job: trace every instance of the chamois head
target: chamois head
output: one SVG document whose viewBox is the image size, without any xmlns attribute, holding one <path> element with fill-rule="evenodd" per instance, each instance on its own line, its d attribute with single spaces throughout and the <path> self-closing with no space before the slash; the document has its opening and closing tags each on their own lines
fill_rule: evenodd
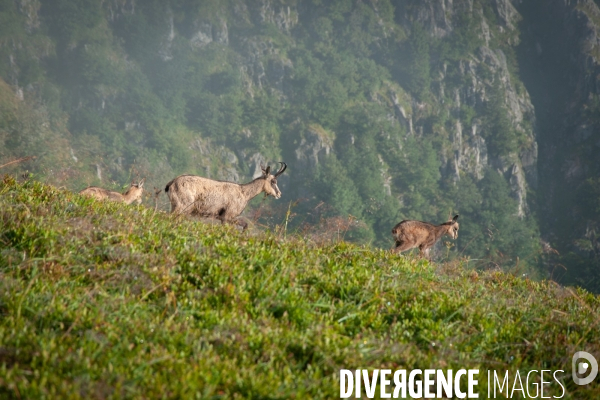
<svg viewBox="0 0 600 400">
<path fill-rule="evenodd" d="M 260 179 L 264 179 L 264 183 L 263 190 L 267 196 L 270 195 L 278 199 L 281 197 L 281 193 L 277 185 L 277 177 L 283 173 L 287 167 L 286 163 L 280 162 L 281 166 L 278 172 L 273 175 L 270 174 L 271 169 L 270 165 L 265 168 L 261 167 L 263 174 Z"/>
<path fill-rule="evenodd" d="M 455 240 L 458 236 L 459 224 L 457 221 L 459 215 L 455 215 L 452 219 L 449 220 L 445 223 L 443 225 L 447 226 L 447 234 L 453 238 Z"/>
<path fill-rule="evenodd" d="M 134 202 L 140 205 L 142 201 L 143 191 L 144 191 L 143 186 L 145 179 L 144 177 L 139 183 L 132 182 L 130 187 L 127 191 L 123 196 L 125 197 L 127 203 L 130 204 Z"/>
</svg>

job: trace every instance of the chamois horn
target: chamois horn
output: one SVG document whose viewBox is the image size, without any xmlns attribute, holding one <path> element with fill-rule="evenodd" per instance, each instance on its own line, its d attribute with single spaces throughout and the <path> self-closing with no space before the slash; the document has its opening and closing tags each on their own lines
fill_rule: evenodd
<svg viewBox="0 0 600 400">
<path fill-rule="evenodd" d="M 287 166 L 284 162 L 278 162 L 282 165 L 280 169 L 277 173 L 274 174 L 274 177 L 278 177 L 280 175 L 286 170 Z"/>
</svg>

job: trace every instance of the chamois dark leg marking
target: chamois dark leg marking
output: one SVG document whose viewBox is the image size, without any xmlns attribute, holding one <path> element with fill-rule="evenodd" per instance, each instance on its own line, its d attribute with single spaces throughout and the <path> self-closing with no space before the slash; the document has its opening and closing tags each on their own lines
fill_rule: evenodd
<svg viewBox="0 0 600 400">
<path fill-rule="evenodd" d="M 226 210 L 225 208 L 221 208 L 217 213 L 217 214 L 216 218 L 221 221 L 222 224 L 224 224 L 227 222 L 226 219 L 225 214 L 226 216 Z"/>
</svg>

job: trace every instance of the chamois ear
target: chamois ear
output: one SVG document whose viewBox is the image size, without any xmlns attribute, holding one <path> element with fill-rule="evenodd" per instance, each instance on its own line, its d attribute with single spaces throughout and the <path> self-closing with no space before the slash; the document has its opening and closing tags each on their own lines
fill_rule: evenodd
<svg viewBox="0 0 600 400">
<path fill-rule="evenodd" d="M 452 220 L 454 222 L 456 222 L 459 216 L 460 215 L 455 215 Z"/>
<path fill-rule="evenodd" d="M 145 178 L 143 178 L 140 182 L 139 180 L 138 187 L 141 188 L 142 188 L 145 181 Z"/>
<path fill-rule="evenodd" d="M 271 167 L 269 166 L 267 166 L 266 169 L 263 169 L 263 174 L 264 172 L 265 176 L 267 176 L 271 173 L 270 172 Z"/>
</svg>

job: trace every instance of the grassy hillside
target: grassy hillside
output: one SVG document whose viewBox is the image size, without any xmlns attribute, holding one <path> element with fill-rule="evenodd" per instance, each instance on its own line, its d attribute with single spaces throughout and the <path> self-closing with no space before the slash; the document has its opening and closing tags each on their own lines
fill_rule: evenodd
<svg viewBox="0 0 600 400">
<path fill-rule="evenodd" d="M 577 350 L 600 353 L 598 322 L 600 298 L 585 291 L 527 279 L 519 272 L 475 271 L 457 262 L 440 265 L 341 242 L 321 246 L 299 237 L 284 237 L 283 233 L 242 234 L 233 228 L 177 218 L 144 207 L 103 204 L 32 180 L 19 183 L 7 176 L 0 185 L 0 398 L 159 398 L 260 399 L 307 398 L 329 399 L 339 397 L 339 368 L 443 368 L 479 368 L 481 398 L 487 391 L 486 370 L 564 369 L 565 398 L 598 398 L 599 386 L 577 387 L 570 378 L 571 355 Z"/>
</svg>

